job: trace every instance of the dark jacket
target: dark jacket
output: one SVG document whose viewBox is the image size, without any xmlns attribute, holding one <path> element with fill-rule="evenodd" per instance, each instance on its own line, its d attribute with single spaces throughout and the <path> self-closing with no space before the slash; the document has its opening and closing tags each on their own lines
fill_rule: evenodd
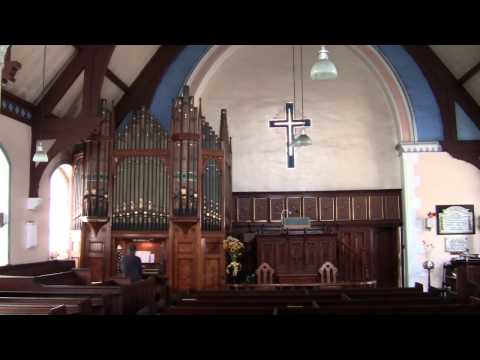
<svg viewBox="0 0 480 360">
<path fill-rule="evenodd" d="M 138 281 L 142 279 L 142 266 L 141 259 L 133 254 L 129 254 L 122 257 L 121 262 L 121 270 L 125 277 L 129 278 L 133 282 Z"/>
</svg>

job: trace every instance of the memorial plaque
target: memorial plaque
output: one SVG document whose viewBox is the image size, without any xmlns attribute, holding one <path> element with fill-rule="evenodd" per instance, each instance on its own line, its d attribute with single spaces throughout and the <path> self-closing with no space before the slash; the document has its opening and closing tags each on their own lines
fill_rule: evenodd
<svg viewBox="0 0 480 360">
<path fill-rule="evenodd" d="M 436 205 L 437 223 L 437 234 L 442 235 L 452 235 L 471 234 L 475 234 L 475 230 L 474 205 Z"/>
<path fill-rule="evenodd" d="M 466 237 L 452 237 L 448 236 L 450 237 L 445 237 L 445 251 L 451 253 L 461 253 L 465 252 L 468 247 L 468 238 Z"/>
</svg>

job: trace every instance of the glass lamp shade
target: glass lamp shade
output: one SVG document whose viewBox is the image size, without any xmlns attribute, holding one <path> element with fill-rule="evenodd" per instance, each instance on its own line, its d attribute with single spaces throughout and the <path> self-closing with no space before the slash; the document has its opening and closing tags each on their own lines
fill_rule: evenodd
<svg viewBox="0 0 480 360">
<path fill-rule="evenodd" d="M 319 60 L 313 65 L 311 69 L 310 76 L 312 80 L 321 80 L 336 79 L 338 75 L 337 69 L 333 62 L 329 60 L 328 56 L 328 52 L 323 45 L 319 53 Z"/>
<path fill-rule="evenodd" d="M 294 139 L 294 140 L 292 144 L 295 147 L 301 147 L 308 146 L 312 145 L 312 141 L 309 136 L 305 133 L 305 129 L 302 129 L 302 133 Z"/>
<path fill-rule="evenodd" d="M 33 157 L 33 162 L 39 163 L 44 162 L 48 162 L 48 156 L 44 149 L 43 148 L 43 144 L 40 142 L 38 142 L 36 147 L 36 151 Z"/>
</svg>

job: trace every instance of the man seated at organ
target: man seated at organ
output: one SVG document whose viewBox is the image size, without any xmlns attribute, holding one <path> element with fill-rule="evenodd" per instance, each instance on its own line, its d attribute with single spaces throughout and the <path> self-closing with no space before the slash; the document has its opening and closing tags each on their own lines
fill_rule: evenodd
<svg viewBox="0 0 480 360">
<path fill-rule="evenodd" d="M 136 246 L 132 243 L 128 248 L 128 254 L 122 257 L 121 262 L 121 270 L 124 276 L 130 280 L 130 281 L 135 282 L 141 280 L 143 275 L 141 259 L 135 255 L 136 251 Z"/>
</svg>

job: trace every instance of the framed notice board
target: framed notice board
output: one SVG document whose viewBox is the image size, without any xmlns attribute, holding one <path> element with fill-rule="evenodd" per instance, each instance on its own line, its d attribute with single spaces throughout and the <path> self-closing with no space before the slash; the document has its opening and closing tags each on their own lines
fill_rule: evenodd
<svg viewBox="0 0 480 360">
<path fill-rule="evenodd" d="M 475 224 L 474 205 L 436 205 L 437 227 L 437 235 L 454 235 L 475 234 Z"/>
</svg>

